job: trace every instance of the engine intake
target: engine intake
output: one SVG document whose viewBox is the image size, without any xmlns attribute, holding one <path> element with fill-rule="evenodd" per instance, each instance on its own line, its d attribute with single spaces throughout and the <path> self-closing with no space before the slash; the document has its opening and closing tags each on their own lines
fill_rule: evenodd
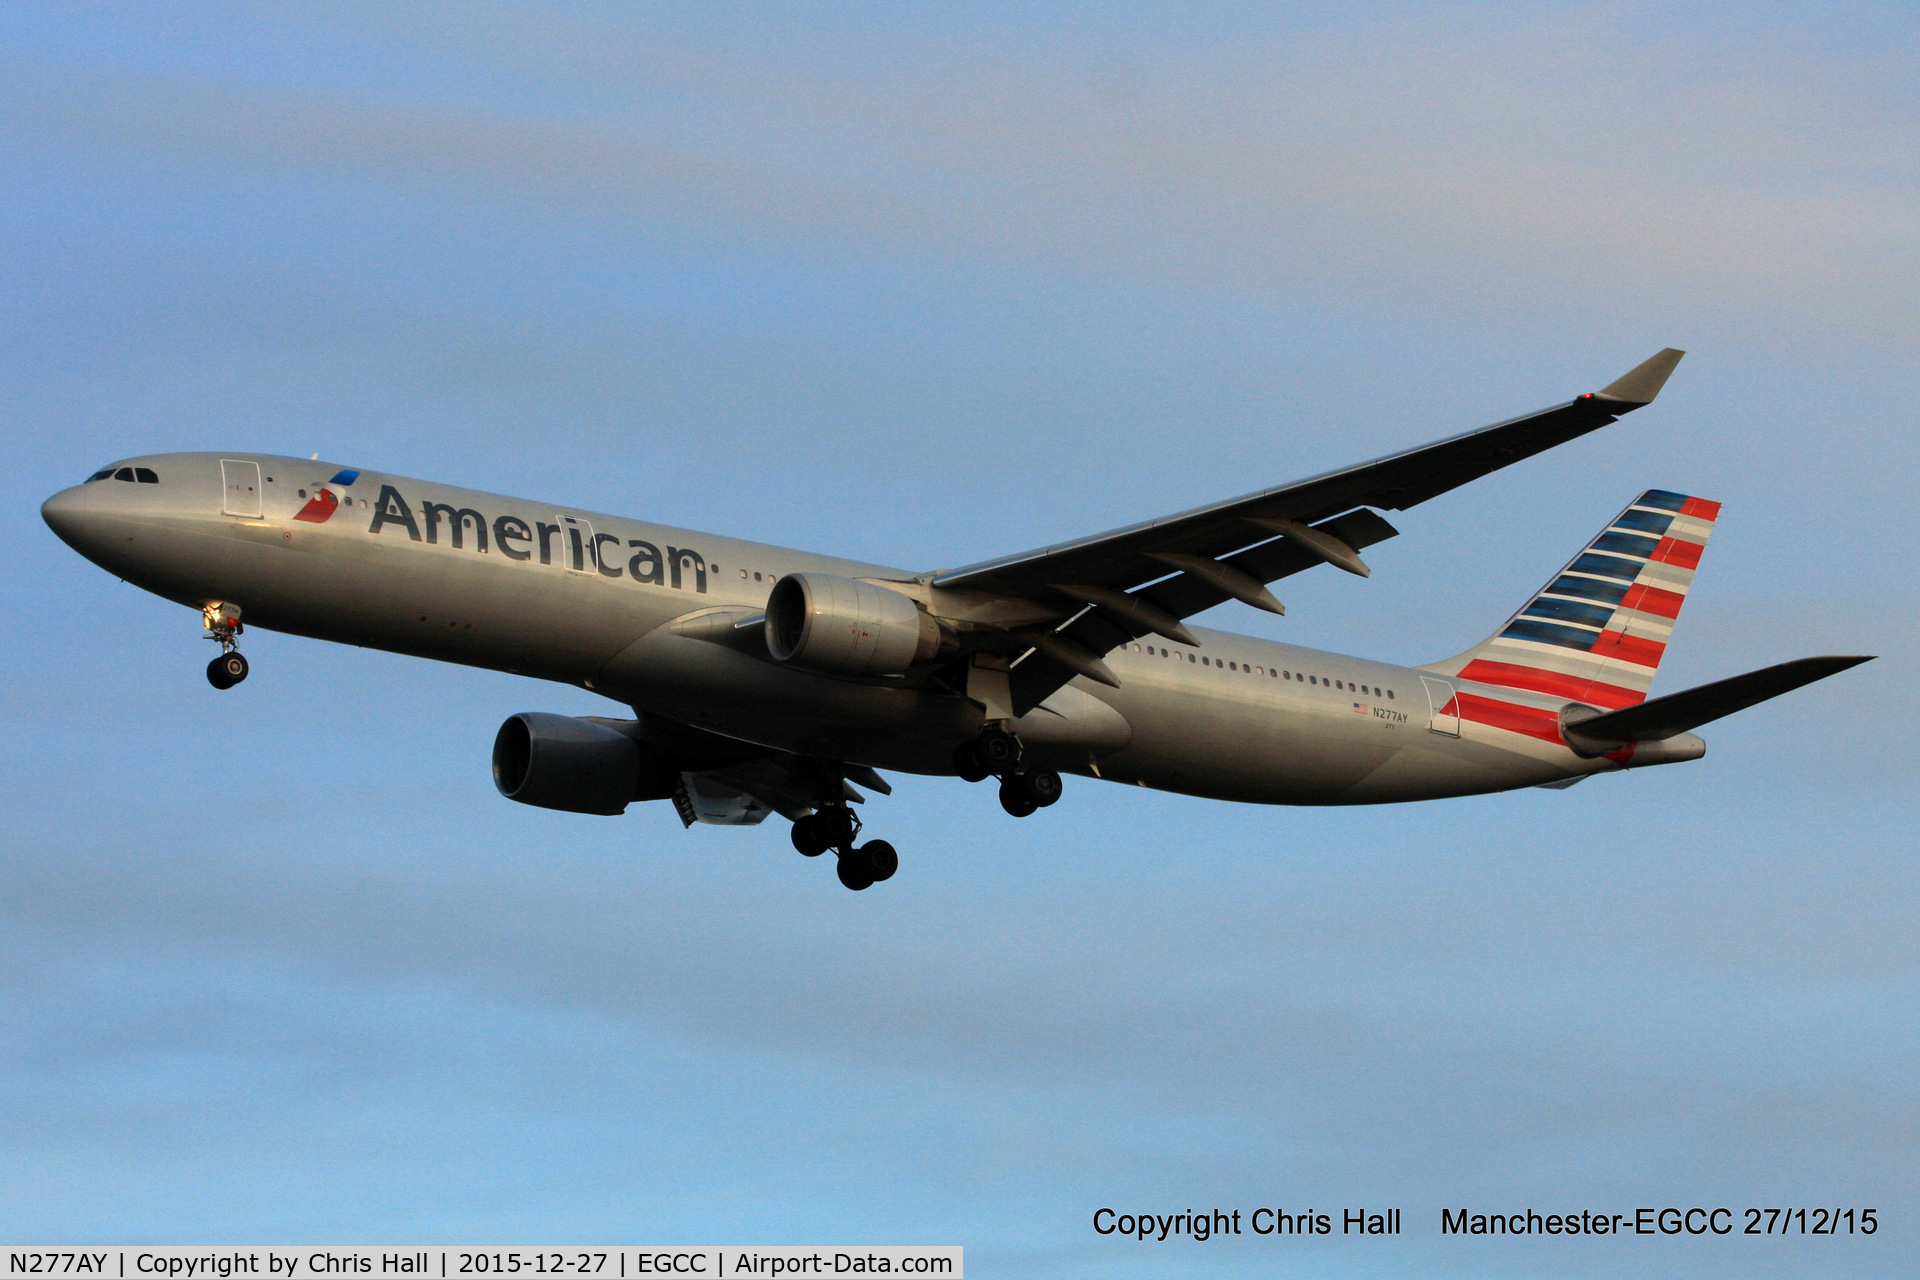
<svg viewBox="0 0 1920 1280">
<path fill-rule="evenodd" d="M 593 720 L 543 713 L 519 713 L 507 719 L 498 731 L 492 753 L 492 770 L 496 788 L 508 799 L 549 809 L 610 816 L 623 813 L 628 803 L 639 798 L 648 762 L 636 740 L 619 730 Z"/>
<path fill-rule="evenodd" d="M 871 582 L 829 574 L 793 573 L 778 580 L 767 603 L 765 629 L 767 648 L 775 660 L 819 671 L 847 675 L 891 675 L 904 673 L 913 663 L 937 657 L 943 645 L 939 624 L 907 596 Z"/>
</svg>

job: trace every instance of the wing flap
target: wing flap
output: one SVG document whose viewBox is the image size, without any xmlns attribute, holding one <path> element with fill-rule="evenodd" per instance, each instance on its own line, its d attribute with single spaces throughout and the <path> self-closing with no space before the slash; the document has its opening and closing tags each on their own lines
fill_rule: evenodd
<svg viewBox="0 0 1920 1280">
<path fill-rule="evenodd" d="M 1292 540 L 1281 536 L 1225 558 L 1222 562 L 1243 572 L 1257 581 L 1269 583 L 1324 563 L 1321 558 Z M 1231 599 L 1227 593 L 1193 574 L 1184 573 L 1140 591 L 1141 598 L 1177 618 L 1189 617 Z M 1397 536 L 1399 531 L 1375 512 L 1363 508 L 1312 527 L 1330 535 L 1358 550 Z M 1128 634 L 1129 641 L 1141 633 Z"/>
</svg>

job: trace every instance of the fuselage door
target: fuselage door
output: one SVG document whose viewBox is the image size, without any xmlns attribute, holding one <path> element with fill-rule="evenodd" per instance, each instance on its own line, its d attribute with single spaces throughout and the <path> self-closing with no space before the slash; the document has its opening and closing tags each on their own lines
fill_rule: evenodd
<svg viewBox="0 0 1920 1280">
<path fill-rule="evenodd" d="M 561 523 L 561 535 L 563 542 L 563 562 L 570 571 L 593 574 L 597 568 L 594 532 L 589 521 L 579 517 L 562 514 L 557 517 Z"/>
<path fill-rule="evenodd" d="M 1432 732 L 1454 737 L 1460 736 L 1460 719 L 1455 690 L 1451 684 L 1443 679 L 1422 676 L 1421 680 L 1430 704 L 1430 728 Z"/>
<path fill-rule="evenodd" d="M 223 513 L 232 516 L 259 518 L 262 514 L 261 497 L 261 472 L 258 462 L 222 459 L 221 466 L 224 485 Z"/>
</svg>

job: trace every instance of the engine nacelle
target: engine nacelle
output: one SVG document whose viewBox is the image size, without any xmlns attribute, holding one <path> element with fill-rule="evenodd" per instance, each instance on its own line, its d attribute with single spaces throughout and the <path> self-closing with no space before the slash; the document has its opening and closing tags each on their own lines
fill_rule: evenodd
<svg viewBox="0 0 1920 1280">
<path fill-rule="evenodd" d="M 505 798 L 541 807 L 572 812 L 606 815 L 621 815 L 629 802 L 639 799 L 649 760 L 635 739 L 607 725 L 590 720 L 543 713 L 519 713 L 506 720 L 497 734 L 492 753 L 492 770 L 496 787 Z"/>
<path fill-rule="evenodd" d="M 778 580 L 770 595 L 766 611 L 765 634 L 768 651 L 776 660 L 814 670 L 847 675 L 891 675 L 904 673 L 913 663 L 937 657 L 943 644 L 940 626 L 909 597 L 870 582 L 829 574 L 793 573 Z"/>
</svg>

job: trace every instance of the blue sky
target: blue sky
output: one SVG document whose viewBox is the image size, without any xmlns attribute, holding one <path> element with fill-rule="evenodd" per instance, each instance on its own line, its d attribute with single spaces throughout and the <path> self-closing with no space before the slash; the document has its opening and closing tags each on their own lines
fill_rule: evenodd
<svg viewBox="0 0 1920 1280">
<path fill-rule="evenodd" d="M 480 4 L 11 5 L 0 16 L 0 393 L 10 474 L 0 690 L 0 1238 L 49 1242 L 961 1242 L 976 1275 L 1892 1275 L 1914 1250 L 1916 1095 L 1914 524 L 1920 45 L 1911 7 L 1537 6 L 632 7 Z M 195 619 L 78 560 L 38 520 L 40 499 L 125 453 L 224 447 L 323 457 L 918 568 L 958 564 L 1136 520 L 1465 429 L 1592 389 L 1666 344 L 1691 351 L 1656 407 L 1403 515 L 1367 582 L 1328 572 L 1289 580 L 1285 620 L 1225 607 L 1207 622 L 1397 661 L 1433 661 L 1478 641 L 1632 494 L 1656 484 L 1727 504 L 1656 692 L 1815 652 L 1879 652 L 1879 662 L 1710 728 L 1705 761 L 1549 792 L 1325 813 L 1227 806 L 1084 783 L 1025 823 L 958 781 L 904 777 L 868 820 L 904 852 L 893 883 L 852 896 L 769 828 L 683 830 L 660 804 L 605 821 L 501 802 L 485 770 L 492 731 L 510 711 L 608 712 L 586 693 L 258 633 L 243 689 L 213 693 Z M 1620 1209 L 1667 1204 L 1877 1205 L 1888 1225 L 1869 1240 L 1481 1244 L 1436 1237 L 1439 1207 Z M 1128 1244 L 1092 1233 L 1094 1208 L 1401 1206 L 1410 1230 L 1393 1242 Z"/>
</svg>

